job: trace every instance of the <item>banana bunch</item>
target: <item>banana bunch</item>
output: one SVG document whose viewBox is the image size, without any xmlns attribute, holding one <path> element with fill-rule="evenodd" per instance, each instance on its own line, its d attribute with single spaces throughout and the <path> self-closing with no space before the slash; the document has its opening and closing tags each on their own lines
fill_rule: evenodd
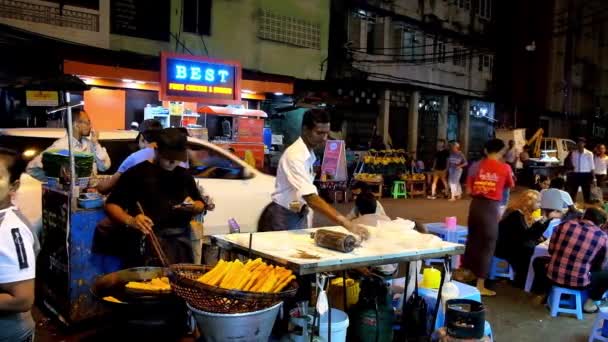
<svg viewBox="0 0 608 342">
<path fill-rule="evenodd" d="M 214 268 L 197 279 L 200 282 L 213 286 L 218 286 L 226 289 L 256 292 L 275 293 L 279 292 L 295 278 L 291 271 L 279 266 L 270 266 L 263 262 L 261 258 L 253 260 L 249 260 L 244 264 L 239 260 L 227 262 L 221 259 Z"/>
<path fill-rule="evenodd" d="M 382 175 L 378 174 L 360 173 L 356 175 L 355 174 L 355 179 L 359 181 L 378 182 L 382 181 Z"/>
</svg>

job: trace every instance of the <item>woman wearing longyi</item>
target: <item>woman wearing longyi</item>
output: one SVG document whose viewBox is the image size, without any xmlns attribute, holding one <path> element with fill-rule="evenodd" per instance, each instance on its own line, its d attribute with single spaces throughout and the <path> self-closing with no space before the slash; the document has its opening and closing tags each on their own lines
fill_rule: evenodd
<svg viewBox="0 0 608 342">
<path fill-rule="evenodd" d="M 501 139 L 492 139 L 485 144 L 485 158 L 471 166 L 467 179 L 467 189 L 473 198 L 469 208 L 468 225 L 469 230 L 465 252 L 463 265 L 465 269 L 462 273 L 472 272 L 477 278 L 477 287 L 482 296 L 496 296 L 495 292 L 485 288 L 485 280 L 488 276 L 491 260 L 495 250 L 498 233 L 499 209 L 504 187 L 514 188 L 514 182 L 510 168 L 506 163 L 502 162 L 502 152 L 505 146 Z"/>
</svg>

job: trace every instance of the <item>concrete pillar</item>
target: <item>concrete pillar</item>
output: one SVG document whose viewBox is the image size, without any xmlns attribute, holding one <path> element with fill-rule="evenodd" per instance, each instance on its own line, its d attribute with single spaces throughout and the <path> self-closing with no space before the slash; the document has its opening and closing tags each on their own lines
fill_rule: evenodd
<svg viewBox="0 0 608 342">
<path fill-rule="evenodd" d="M 408 152 L 417 152 L 418 134 L 418 121 L 419 109 L 420 91 L 413 91 L 410 97 L 409 111 L 408 120 Z"/>
<path fill-rule="evenodd" d="M 438 140 L 442 139 L 447 141 L 448 118 L 449 97 L 446 95 L 442 97 L 441 104 L 441 109 L 439 113 L 438 120 L 438 132 L 437 134 Z"/>
<path fill-rule="evenodd" d="M 388 144 L 390 139 L 389 129 L 390 115 L 390 90 L 387 89 L 382 92 L 380 97 L 379 114 L 377 124 L 377 134 L 382 136 L 384 144 Z"/>
<path fill-rule="evenodd" d="M 462 99 L 461 102 L 461 108 L 459 118 L 459 138 L 462 152 L 466 155 L 468 155 L 469 144 L 470 136 L 470 111 L 471 103 L 469 99 Z"/>
</svg>

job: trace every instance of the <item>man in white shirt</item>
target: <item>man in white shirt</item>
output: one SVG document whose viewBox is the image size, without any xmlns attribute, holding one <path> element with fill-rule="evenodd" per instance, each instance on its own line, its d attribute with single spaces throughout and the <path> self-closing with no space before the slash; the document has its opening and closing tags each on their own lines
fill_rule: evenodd
<svg viewBox="0 0 608 342">
<path fill-rule="evenodd" d="M 34 301 L 35 264 L 36 264 L 34 248 L 36 241 L 32 231 L 17 210 L 11 204 L 11 194 L 15 191 L 19 184 L 18 180 L 25 166 L 18 157 L 16 152 L 0 148 L 0 318 L 0 341 L 32 341 L 35 325 L 30 311 Z"/>
<path fill-rule="evenodd" d="M 594 169 L 595 171 L 594 157 L 593 153 L 585 148 L 586 142 L 585 138 L 582 137 L 578 139 L 577 147 L 578 148 L 571 153 L 571 161 L 573 168 L 572 172 L 568 173 L 567 177 L 568 185 L 568 191 L 572 199 L 576 200 L 579 186 L 582 188 L 583 195 L 585 203 L 589 203 L 591 198 L 591 187 L 594 181 Z"/>
<path fill-rule="evenodd" d="M 596 154 L 594 160 L 595 168 L 595 172 L 594 172 L 597 184 L 600 188 L 604 186 L 608 173 L 608 156 L 606 153 L 606 146 L 603 144 L 599 144 L 596 148 Z"/>
<path fill-rule="evenodd" d="M 87 113 L 83 110 L 73 110 L 72 116 L 73 128 L 73 135 L 72 139 L 74 152 L 85 152 L 92 153 L 95 157 L 96 168 L 93 168 L 93 173 L 96 174 L 97 170 L 102 172 L 108 170 L 111 165 L 111 161 L 106 149 L 101 146 L 98 141 L 99 133 L 92 128 L 90 119 Z M 66 136 L 57 140 L 48 148 L 33 159 L 27 166 L 27 173 L 40 180 L 47 180 L 43 170 L 42 157 L 43 153 L 50 150 L 65 150 L 69 149 L 67 133 Z"/>
<path fill-rule="evenodd" d="M 518 152 L 515 146 L 515 141 L 513 140 L 509 140 L 508 145 L 507 151 L 505 152 L 504 157 L 503 156 L 505 162 L 510 165 L 514 173 L 516 170 L 516 166 L 518 158 Z"/>
<path fill-rule="evenodd" d="M 329 114 L 322 110 L 312 109 L 305 113 L 302 122 L 302 136 L 285 150 L 279 162 L 276 180 L 275 191 L 272 196 L 272 203 L 266 207 L 260 218 L 258 225 L 258 231 L 273 231 L 303 229 L 309 227 L 312 222 L 309 208 L 324 215 L 337 224 L 366 239 L 368 235 L 367 230 L 359 226 L 355 226 L 345 217 L 339 213 L 319 196 L 314 182 L 315 176 L 313 166 L 316 160 L 314 149 L 323 146 L 327 139 L 330 129 L 330 121 Z"/>
</svg>

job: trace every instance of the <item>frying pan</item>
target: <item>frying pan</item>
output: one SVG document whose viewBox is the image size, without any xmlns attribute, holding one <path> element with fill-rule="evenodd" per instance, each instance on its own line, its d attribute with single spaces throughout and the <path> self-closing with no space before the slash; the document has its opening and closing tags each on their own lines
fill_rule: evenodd
<svg viewBox="0 0 608 342">
<path fill-rule="evenodd" d="M 122 270 L 97 277 L 94 282 L 91 291 L 94 296 L 112 309 L 112 317 L 118 325 L 126 325 L 131 330 L 143 331 L 150 335 L 167 333 L 173 335 L 181 335 L 185 331 L 186 323 L 186 307 L 182 300 L 173 293 L 140 292 L 127 290 L 124 286 L 130 281 L 148 281 L 157 277 L 167 276 L 169 272 L 168 268 L 154 267 L 136 267 Z M 122 303 L 109 302 L 104 300 L 105 296 L 112 296 L 121 301 Z"/>
</svg>

